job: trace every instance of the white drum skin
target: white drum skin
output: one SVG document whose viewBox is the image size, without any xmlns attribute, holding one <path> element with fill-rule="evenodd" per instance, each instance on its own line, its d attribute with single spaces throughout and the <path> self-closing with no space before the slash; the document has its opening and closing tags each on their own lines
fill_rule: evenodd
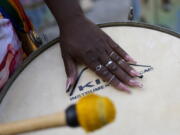
<svg viewBox="0 0 180 135">
<path fill-rule="evenodd" d="M 108 35 L 134 58 L 139 64 L 150 65 L 155 69 L 144 74 L 144 78 L 141 80 L 144 85 L 143 89 L 132 88 L 132 94 L 127 94 L 119 91 L 109 86 L 103 89 L 98 89 L 95 93 L 107 96 L 113 100 L 117 109 L 117 117 L 115 122 L 97 131 L 89 134 L 96 135 L 145 135 L 180 135 L 180 90 L 179 86 L 180 82 L 179 75 L 180 77 L 180 39 L 171 35 L 158 31 L 144 28 L 125 26 L 117 26 L 115 27 L 107 27 L 103 29 Z M 75 102 L 74 98 L 68 96 L 65 92 L 66 76 L 63 63 L 60 52 L 59 44 L 56 44 L 45 51 L 28 65 L 24 70 L 17 78 L 12 85 L 0 106 L 0 123 L 10 122 L 48 114 L 63 110 L 70 104 Z M 95 80 L 99 78 L 92 71 L 86 70 L 81 77 L 77 86 L 83 85 L 91 81 L 95 86 L 92 88 L 86 88 L 82 91 L 77 87 L 73 96 L 73 97 L 91 92 L 92 90 L 105 85 L 101 80 L 101 84 L 96 85 Z M 73 129 L 68 127 L 62 127 L 64 128 L 59 128 L 23 134 L 26 135 L 55 135 L 59 134 L 64 135 L 81 135 L 88 134 L 80 128 Z M 140 71 L 145 68 L 140 67 L 135 68 Z"/>
</svg>

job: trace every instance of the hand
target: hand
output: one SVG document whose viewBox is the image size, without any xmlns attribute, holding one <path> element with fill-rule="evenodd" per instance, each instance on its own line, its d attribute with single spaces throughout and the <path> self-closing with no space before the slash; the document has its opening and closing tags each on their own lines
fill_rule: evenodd
<svg viewBox="0 0 180 135">
<path fill-rule="evenodd" d="M 118 89 L 123 91 L 130 92 L 128 86 L 137 87 L 142 87 L 142 84 L 133 78 L 141 75 L 135 70 L 129 66 L 127 62 L 134 63 L 136 62 L 106 34 L 94 24 L 85 18 L 78 18 L 77 20 L 62 27 L 61 34 L 60 38 L 62 55 L 64 62 L 67 75 L 68 79 L 67 80 L 67 89 L 74 85 L 75 81 L 77 78 L 77 64 L 82 63 L 86 65 L 105 81 L 109 82 L 111 84 Z"/>
</svg>

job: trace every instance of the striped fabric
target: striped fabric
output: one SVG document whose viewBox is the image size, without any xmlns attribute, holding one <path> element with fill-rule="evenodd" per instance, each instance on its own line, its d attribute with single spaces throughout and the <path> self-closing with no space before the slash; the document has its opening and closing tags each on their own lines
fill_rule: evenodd
<svg viewBox="0 0 180 135">
<path fill-rule="evenodd" d="M 33 28 L 32 24 L 31 23 L 25 13 L 22 6 L 19 1 L 20 0 L 0 0 L 0 11 L 4 17 L 10 19 L 10 20 L 13 24 L 14 28 L 18 31 L 23 32 L 28 32 L 32 30 Z"/>
</svg>

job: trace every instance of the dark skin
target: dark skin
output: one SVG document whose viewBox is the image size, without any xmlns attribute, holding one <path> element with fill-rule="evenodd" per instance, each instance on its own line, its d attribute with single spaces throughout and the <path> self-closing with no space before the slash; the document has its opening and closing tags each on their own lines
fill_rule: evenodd
<svg viewBox="0 0 180 135">
<path fill-rule="evenodd" d="M 60 39 L 61 45 L 60 45 L 63 58 L 68 79 L 67 80 L 67 89 L 73 86 L 77 77 L 77 64 L 82 63 L 86 65 L 105 81 L 111 80 L 111 84 L 118 89 L 123 91 L 130 92 L 128 86 L 135 87 L 142 87 L 142 84 L 134 78 L 141 75 L 138 72 L 129 66 L 127 62 L 134 63 L 136 62 L 106 34 L 100 29 L 96 25 L 86 18 L 81 9 L 77 0 L 45 0 L 45 1 L 55 17 L 60 28 L 61 34 Z M 102 66 L 98 72 L 96 67 L 101 64 Z M 112 60 L 112 63 L 110 65 L 106 66 L 109 60 Z"/>
</svg>

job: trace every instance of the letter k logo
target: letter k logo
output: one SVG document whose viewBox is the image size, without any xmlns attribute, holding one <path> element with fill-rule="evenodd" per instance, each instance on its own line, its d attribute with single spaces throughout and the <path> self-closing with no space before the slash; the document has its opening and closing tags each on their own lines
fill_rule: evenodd
<svg viewBox="0 0 180 135">
<path fill-rule="evenodd" d="M 96 86 L 90 83 L 94 82 L 92 81 L 87 83 L 83 86 L 81 84 L 79 87 L 80 92 L 81 91 L 85 90 L 83 89 L 87 87 L 88 88 L 90 88 Z"/>
</svg>

